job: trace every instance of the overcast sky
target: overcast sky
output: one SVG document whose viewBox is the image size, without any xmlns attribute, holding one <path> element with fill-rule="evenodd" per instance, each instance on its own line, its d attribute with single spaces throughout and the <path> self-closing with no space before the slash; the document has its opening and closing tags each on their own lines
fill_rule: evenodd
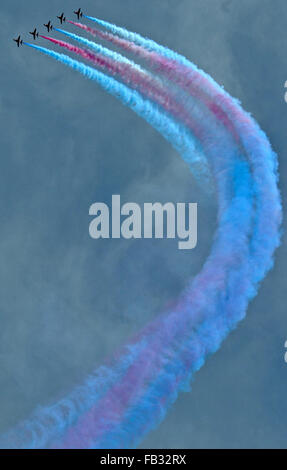
<svg viewBox="0 0 287 470">
<path fill-rule="evenodd" d="M 40 26 L 63 11 L 69 16 L 77 5 L 67 0 L 31 1 L 10 0 L 1 4 L 0 33 L 2 42 L 0 104 L 1 167 L 0 172 L 0 321 L 0 432 L 27 417 L 36 406 L 53 402 L 69 391 L 119 346 L 181 292 L 189 278 L 199 271 L 209 252 L 216 223 L 216 208 L 212 200 L 205 195 L 190 174 L 187 166 L 165 140 L 142 120 L 90 81 L 25 47 L 18 49 L 10 39 Z M 287 18 L 285 0 L 82 0 L 80 6 L 86 12 L 138 32 L 182 53 L 207 72 L 232 95 L 240 99 L 244 108 L 252 114 L 266 132 L 279 156 L 283 203 L 286 198 L 287 105 L 284 101 L 284 84 L 287 79 L 286 32 Z M 275 267 L 263 282 L 258 295 L 249 307 L 247 318 L 228 338 L 219 352 L 211 358 L 196 376 L 191 393 L 181 395 L 161 425 L 145 439 L 141 447 L 170 448 L 233 447 L 286 447 L 286 400 L 287 366 L 284 362 L 284 343 L 287 337 L 286 294 L 286 243 L 277 251 Z M 198 246 L 190 252 L 177 250 L 177 240 L 92 240 L 89 236 L 89 206 L 96 201 L 110 204 L 112 194 L 120 194 L 123 202 L 197 202 L 199 219 Z"/>
</svg>

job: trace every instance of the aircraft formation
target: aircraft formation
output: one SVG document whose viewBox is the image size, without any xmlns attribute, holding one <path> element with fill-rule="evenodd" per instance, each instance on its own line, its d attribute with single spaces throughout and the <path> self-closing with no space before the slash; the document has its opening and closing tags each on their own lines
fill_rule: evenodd
<svg viewBox="0 0 287 470">
<path fill-rule="evenodd" d="M 13 41 L 15 41 L 17 45 L 17 47 L 20 47 L 20 45 L 23 45 L 23 40 L 21 37 L 21 35 L 19 35 L 18 38 L 13 39 Z M 78 10 L 73 12 L 77 17 L 78 21 L 83 15 L 83 13 L 80 7 Z M 53 25 L 51 22 L 51 20 L 49 20 L 48 23 L 43 25 L 44 26 L 47 28 L 48 33 L 53 29 Z M 34 40 L 39 37 L 39 33 L 35 27 L 34 31 L 28 33 L 31 35 L 32 35 Z M 66 20 L 66 18 L 64 13 L 63 13 L 57 17 L 62 25 Z"/>
</svg>

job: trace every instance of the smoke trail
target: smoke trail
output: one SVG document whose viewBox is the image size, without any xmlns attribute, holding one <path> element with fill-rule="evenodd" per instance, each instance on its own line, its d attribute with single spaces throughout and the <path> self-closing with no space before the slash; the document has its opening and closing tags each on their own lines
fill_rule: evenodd
<svg viewBox="0 0 287 470">
<path fill-rule="evenodd" d="M 267 140 L 256 125 L 241 126 L 239 135 L 245 146 L 246 155 L 242 155 L 240 147 L 228 125 L 223 129 L 216 124 L 216 114 L 212 118 L 209 108 L 204 114 L 201 145 L 210 162 L 217 183 L 219 207 L 218 228 L 212 251 L 202 271 L 182 296 L 174 310 L 161 317 L 143 331 L 139 344 L 146 344 L 131 359 L 128 366 L 120 372 L 119 377 L 99 399 L 94 400 L 94 404 L 86 414 L 78 414 L 79 419 L 67 432 L 63 432 L 65 417 L 59 416 L 58 432 L 50 445 L 58 447 L 126 447 L 136 444 L 140 438 L 162 419 L 168 407 L 175 399 L 179 391 L 185 387 L 192 375 L 203 363 L 207 355 L 215 351 L 228 333 L 244 315 L 248 301 L 256 292 L 255 278 L 253 270 L 253 262 L 262 253 L 255 250 L 258 246 L 258 240 L 265 240 L 261 232 L 263 228 L 262 222 L 267 214 L 267 207 L 260 205 L 269 189 L 265 183 L 271 183 L 271 195 L 277 184 L 271 157 L 267 163 L 258 161 L 249 151 L 261 156 L 272 152 Z M 118 82 L 101 74 L 95 78 L 91 69 L 65 56 L 36 46 L 32 46 L 74 68 L 90 78 L 95 79 L 107 90 L 117 96 Z M 280 220 L 280 201 L 275 190 L 268 209 L 272 229 L 275 234 Z M 130 92 L 136 100 L 142 100 L 141 96 L 123 87 L 121 100 L 133 108 L 127 97 Z M 278 236 L 266 246 L 265 267 L 278 242 Z M 252 176 L 246 156 L 250 160 L 253 172 Z M 201 320 L 193 330 L 195 318 Z M 202 103 L 198 104 L 202 114 Z M 238 245 L 235 253 L 235 239 Z"/>
</svg>

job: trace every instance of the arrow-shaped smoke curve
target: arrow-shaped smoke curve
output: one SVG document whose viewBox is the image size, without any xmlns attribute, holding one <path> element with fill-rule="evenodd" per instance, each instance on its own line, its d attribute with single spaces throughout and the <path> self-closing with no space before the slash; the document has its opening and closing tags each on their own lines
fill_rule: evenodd
<svg viewBox="0 0 287 470">
<path fill-rule="evenodd" d="M 242 110 L 238 102 L 233 99 L 207 75 L 200 71 L 185 58 L 147 39 L 106 22 L 89 17 L 111 32 L 89 29 L 90 32 L 146 60 L 148 71 L 117 54 L 76 35 L 59 30 L 87 47 L 83 49 L 58 40 L 52 40 L 58 45 L 92 62 L 100 71 L 65 55 L 34 45 L 28 45 L 78 71 L 99 84 L 146 120 L 167 138 L 189 164 L 197 177 L 204 177 L 207 160 L 212 174 L 218 202 L 218 224 L 211 252 L 202 270 L 195 279 L 187 281 L 187 286 L 173 309 L 162 314 L 148 325 L 110 363 L 94 372 L 85 382 L 56 404 L 36 410 L 32 417 L 3 436 L 1 445 L 10 447 L 123 448 L 133 447 L 163 419 L 168 408 L 174 401 L 180 391 L 187 388 L 195 371 L 201 367 L 208 355 L 216 351 L 226 336 L 245 315 L 249 300 L 256 294 L 260 282 L 272 265 L 274 251 L 279 243 L 279 229 L 281 221 L 281 206 L 277 183 L 277 160 L 267 138 L 252 118 Z M 175 86 L 182 90 L 182 94 L 173 92 Z"/>
</svg>

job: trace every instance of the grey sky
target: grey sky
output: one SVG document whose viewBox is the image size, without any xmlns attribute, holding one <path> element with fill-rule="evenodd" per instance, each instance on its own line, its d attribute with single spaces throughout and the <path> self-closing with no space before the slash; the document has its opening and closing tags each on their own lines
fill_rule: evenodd
<svg viewBox="0 0 287 470">
<path fill-rule="evenodd" d="M 11 39 L 20 33 L 30 31 L 63 11 L 68 15 L 77 6 L 89 13 L 136 31 L 184 54 L 221 84 L 251 112 L 267 134 L 279 155 L 282 195 L 285 202 L 287 105 L 284 101 L 284 84 L 287 79 L 287 60 L 285 52 L 287 15 L 285 0 L 104 0 L 84 0 L 78 5 L 69 1 L 11 0 L 1 5 L 0 31 L 2 46 L 0 106 L 1 133 L 0 212 L 0 309 L 1 321 L 0 344 L 0 432 L 27 416 L 39 404 L 46 404 L 62 396 L 175 297 L 184 287 L 186 280 L 198 272 L 209 251 L 215 227 L 216 208 L 192 178 L 186 165 L 166 141 L 142 120 L 91 82 L 72 71 L 27 48 L 17 49 Z M 286 295 L 286 243 L 277 251 L 275 267 L 262 284 L 259 294 L 250 306 L 246 320 L 229 337 L 219 352 L 211 358 L 196 376 L 191 393 L 182 395 L 159 427 L 145 439 L 141 447 L 188 448 L 213 447 L 286 447 L 286 400 L 287 366 L 284 362 L 284 343 L 287 338 Z M 89 238 L 89 206 L 97 200 L 110 204 L 112 194 L 121 194 L 123 202 L 184 201 L 198 203 L 199 231 L 197 248 L 191 252 L 178 251 L 176 240 L 96 241 Z"/>
</svg>

